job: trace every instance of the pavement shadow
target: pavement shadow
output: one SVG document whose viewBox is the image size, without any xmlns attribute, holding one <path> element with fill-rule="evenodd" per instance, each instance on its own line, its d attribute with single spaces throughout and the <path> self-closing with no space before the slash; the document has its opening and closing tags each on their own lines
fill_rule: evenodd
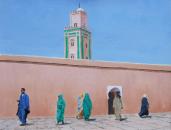
<svg viewBox="0 0 171 130">
<path fill-rule="evenodd" d="M 20 126 L 30 126 L 35 124 L 32 123 L 25 123 L 27 124 L 22 125 L 24 124 L 20 124 Z"/>
<path fill-rule="evenodd" d="M 126 118 L 121 118 L 120 121 L 124 121 L 128 119 Z"/>
<path fill-rule="evenodd" d="M 72 123 L 66 122 L 65 121 L 64 125 L 68 125 Z"/>
<path fill-rule="evenodd" d="M 58 125 L 62 125 L 60 126 L 64 125 L 67 125 L 72 124 L 68 122 L 64 122 L 64 124 L 55 124 Z"/>
<path fill-rule="evenodd" d="M 87 121 L 96 121 L 96 119 L 94 118 L 90 118 L 92 119 L 88 119 Z"/>
<path fill-rule="evenodd" d="M 34 123 L 28 123 L 25 125 L 29 126 L 34 125 Z"/>
<path fill-rule="evenodd" d="M 152 116 L 146 115 L 145 116 L 141 116 L 141 118 L 152 118 Z"/>
</svg>

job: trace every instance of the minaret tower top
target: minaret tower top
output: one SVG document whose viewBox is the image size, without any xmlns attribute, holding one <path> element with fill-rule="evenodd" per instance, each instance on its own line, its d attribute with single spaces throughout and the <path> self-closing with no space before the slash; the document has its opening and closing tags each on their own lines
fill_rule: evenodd
<svg viewBox="0 0 171 130">
<path fill-rule="evenodd" d="M 79 7 L 70 14 L 70 26 L 72 27 L 76 27 L 87 28 L 88 27 L 87 20 L 87 15 L 83 8 L 80 7 L 80 3 L 79 6 Z"/>
<path fill-rule="evenodd" d="M 64 32 L 64 37 L 65 39 L 64 44 L 65 42 L 64 48 L 65 58 L 74 59 L 91 59 L 91 33 L 88 29 L 87 18 L 87 13 L 80 7 L 80 3 L 79 6 L 76 10 L 75 10 L 70 13 L 70 23 L 69 27 L 65 27 Z"/>
</svg>

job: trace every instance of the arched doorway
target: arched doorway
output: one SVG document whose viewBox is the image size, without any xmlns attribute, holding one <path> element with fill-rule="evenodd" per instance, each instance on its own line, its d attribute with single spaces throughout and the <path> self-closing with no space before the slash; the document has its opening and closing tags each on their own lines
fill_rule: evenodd
<svg viewBox="0 0 171 130">
<path fill-rule="evenodd" d="M 107 87 L 107 91 L 108 105 L 108 114 L 111 115 L 109 114 L 114 114 L 113 102 L 115 95 L 115 93 L 119 91 L 122 97 L 122 87 L 120 86 L 109 86 Z"/>
</svg>

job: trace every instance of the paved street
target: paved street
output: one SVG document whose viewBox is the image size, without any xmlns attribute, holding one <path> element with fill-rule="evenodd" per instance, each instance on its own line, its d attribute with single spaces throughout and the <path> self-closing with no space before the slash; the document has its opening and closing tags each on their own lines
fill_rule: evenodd
<svg viewBox="0 0 171 130">
<path fill-rule="evenodd" d="M 119 121 L 115 120 L 114 116 L 99 116 L 91 117 L 91 121 L 78 120 L 74 118 L 65 118 L 66 125 L 56 125 L 53 117 L 39 117 L 29 118 L 28 125 L 26 126 L 19 126 L 16 118 L 0 118 L 0 130 L 105 130 L 154 130 L 171 130 L 171 113 L 158 113 L 156 114 L 151 114 L 153 118 L 143 118 L 145 119 L 140 118 L 136 115 L 125 115 L 123 116 L 128 118 L 128 119 L 124 121 Z"/>
</svg>

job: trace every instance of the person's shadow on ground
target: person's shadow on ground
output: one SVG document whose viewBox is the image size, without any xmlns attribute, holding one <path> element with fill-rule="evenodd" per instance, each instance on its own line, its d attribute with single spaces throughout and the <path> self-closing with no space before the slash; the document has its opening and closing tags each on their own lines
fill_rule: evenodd
<svg viewBox="0 0 171 130">
<path fill-rule="evenodd" d="M 128 119 L 126 118 L 121 118 L 120 121 L 124 121 Z"/>
<path fill-rule="evenodd" d="M 87 120 L 85 121 L 96 121 L 96 119 L 94 118 L 92 118 Z"/>
<path fill-rule="evenodd" d="M 30 126 L 35 124 L 33 123 L 27 123 L 24 125 L 20 124 L 20 126 Z"/>
<path fill-rule="evenodd" d="M 145 116 L 141 116 L 141 118 L 152 118 L 152 116 L 148 115 L 143 115 Z"/>
<path fill-rule="evenodd" d="M 61 124 L 56 124 L 57 126 L 60 125 L 68 125 L 72 123 L 66 122 L 62 123 L 64 124 L 60 123 Z"/>
</svg>

